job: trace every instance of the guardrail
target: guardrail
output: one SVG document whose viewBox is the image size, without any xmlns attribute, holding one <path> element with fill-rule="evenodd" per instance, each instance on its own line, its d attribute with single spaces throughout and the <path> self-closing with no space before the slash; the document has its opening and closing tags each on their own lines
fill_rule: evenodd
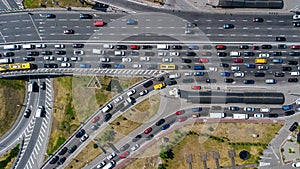
<svg viewBox="0 0 300 169">
<path fill-rule="evenodd" d="M 11 169 L 14 169 L 18 166 L 19 162 L 22 152 L 22 148 L 24 145 L 25 139 L 24 141 L 24 136 L 23 136 L 20 146 L 20 148 L 17 156 L 15 160 L 14 159 L 13 167 L 12 165 Z"/>
</svg>

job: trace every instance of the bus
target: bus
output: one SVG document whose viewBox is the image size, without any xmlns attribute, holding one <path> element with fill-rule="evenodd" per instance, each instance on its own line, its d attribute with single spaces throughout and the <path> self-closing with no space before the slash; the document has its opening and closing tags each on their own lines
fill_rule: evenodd
<svg viewBox="0 0 300 169">
<path fill-rule="evenodd" d="M 96 21 L 94 22 L 94 26 L 99 27 L 97 26 L 101 27 L 105 25 L 105 22 L 100 20 L 101 21 Z"/>
<path fill-rule="evenodd" d="M 31 69 L 31 64 L 29 63 L 16 63 L 14 64 L 9 64 L 9 70 L 24 70 Z"/>
<path fill-rule="evenodd" d="M 265 58 L 256 58 L 255 61 L 256 64 L 267 64 L 267 59 Z"/>
<path fill-rule="evenodd" d="M 161 64 L 160 67 L 161 70 L 175 70 L 176 69 L 176 65 L 174 64 Z"/>
</svg>

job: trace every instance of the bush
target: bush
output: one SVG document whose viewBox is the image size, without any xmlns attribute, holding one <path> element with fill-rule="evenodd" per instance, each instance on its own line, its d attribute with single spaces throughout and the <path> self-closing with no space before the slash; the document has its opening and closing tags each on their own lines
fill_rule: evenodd
<svg viewBox="0 0 300 169">
<path fill-rule="evenodd" d="M 97 144 L 93 144 L 93 148 L 96 149 L 98 148 L 98 145 Z"/>
</svg>

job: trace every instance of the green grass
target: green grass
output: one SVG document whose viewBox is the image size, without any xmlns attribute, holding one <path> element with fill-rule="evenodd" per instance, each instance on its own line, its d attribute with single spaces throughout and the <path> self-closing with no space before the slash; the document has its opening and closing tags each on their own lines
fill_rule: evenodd
<svg viewBox="0 0 300 169">
<path fill-rule="evenodd" d="M 58 81 L 62 87 L 68 91 L 72 91 L 72 81 L 73 83 L 72 78 L 71 76 L 64 76 L 66 77 L 61 77 L 57 78 Z"/>
<path fill-rule="evenodd" d="M 39 0 L 24 0 L 23 5 L 24 3 L 25 8 L 40 8 L 41 7 L 39 3 Z"/>
<path fill-rule="evenodd" d="M 0 86 L 3 86 L 17 90 L 25 89 L 24 88 L 24 81 L 22 80 L 11 80 L 1 79 L 0 82 Z"/>
<path fill-rule="evenodd" d="M 58 137 L 58 138 L 55 144 L 51 146 L 53 148 L 49 149 L 48 150 L 47 154 L 50 155 L 56 151 L 66 140 L 66 138 L 62 136 Z M 50 145 L 50 142 L 49 143 Z"/>
<path fill-rule="evenodd" d="M 13 158 L 17 157 L 19 150 L 19 143 L 17 146 L 10 151 L 8 155 L 5 156 L 7 156 L 5 160 L 0 161 L 0 167 L 1 169 L 5 168 L 8 164 L 9 163 L 10 163 Z"/>
</svg>

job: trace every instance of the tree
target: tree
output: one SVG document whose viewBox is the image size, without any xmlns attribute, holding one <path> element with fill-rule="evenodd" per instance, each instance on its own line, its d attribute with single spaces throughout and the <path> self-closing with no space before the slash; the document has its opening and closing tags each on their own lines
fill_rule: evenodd
<svg viewBox="0 0 300 169">
<path fill-rule="evenodd" d="M 167 169 L 164 164 L 159 164 L 158 167 L 158 169 Z"/>
</svg>

